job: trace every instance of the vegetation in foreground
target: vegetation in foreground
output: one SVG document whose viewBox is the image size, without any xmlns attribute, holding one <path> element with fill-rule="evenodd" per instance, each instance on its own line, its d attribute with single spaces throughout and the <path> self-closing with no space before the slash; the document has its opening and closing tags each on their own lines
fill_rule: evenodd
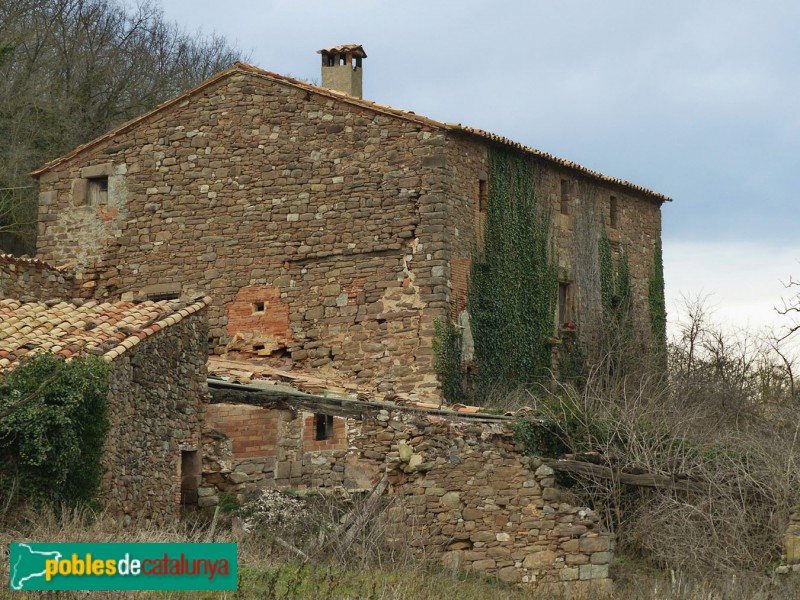
<svg viewBox="0 0 800 600">
<path fill-rule="evenodd" d="M 294 542 L 288 529 L 276 528 L 272 533 L 261 531 L 243 536 L 228 520 L 190 519 L 169 528 L 158 528 L 144 522 L 132 529 L 122 529 L 110 519 L 86 510 L 64 510 L 58 517 L 51 511 L 18 515 L 13 519 L 6 515 L 0 537 L 1 560 L 7 561 L 8 544 L 13 541 L 98 542 L 237 542 L 239 557 L 239 589 L 235 592 L 128 592 L 136 598 L 250 598 L 316 599 L 320 598 L 399 599 L 423 599 L 458 598 L 464 600 L 492 598 L 513 600 L 521 598 L 595 600 L 604 597 L 590 593 L 582 597 L 574 593 L 534 592 L 477 574 L 451 571 L 431 562 L 416 560 L 401 548 L 376 547 L 372 528 L 379 526 L 375 519 L 349 555 L 338 555 L 335 551 L 306 562 L 275 541 L 281 535 Z M 637 600 L 732 600 L 737 599 L 767 600 L 800 597 L 800 576 L 794 575 L 779 578 L 749 575 L 717 577 L 698 577 L 679 571 L 663 572 L 621 556 L 613 568 L 616 582 L 613 598 Z M 8 570 L 0 571 L 0 598 L 22 598 L 35 595 L 8 591 Z M 85 597 L 87 592 L 61 592 L 54 595 L 59 598 Z M 91 592 L 96 598 L 118 598 L 122 592 Z M 363 553 L 377 551 L 384 560 L 372 560 Z"/>
</svg>

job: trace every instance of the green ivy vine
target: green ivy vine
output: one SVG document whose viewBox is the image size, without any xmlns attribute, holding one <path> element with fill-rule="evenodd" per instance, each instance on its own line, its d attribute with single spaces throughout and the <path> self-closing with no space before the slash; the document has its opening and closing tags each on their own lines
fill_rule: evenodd
<svg viewBox="0 0 800 600">
<path fill-rule="evenodd" d="M 475 378 L 477 387 L 483 394 L 499 386 L 510 388 L 529 384 L 548 377 L 551 366 L 551 349 L 549 341 L 553 334 L 558 288 L 558 268 L 554 261 L 551 240 L 551 225 L 547 211 L 541 209 L 537 200 L 534 179 L 534 163 L 530 158 L 502 149 L 494 149 L 489 155 L 489 190 L 483 248 L 476 248 L 473 255 L 468 301 L 478 369 Z"/>
<path fill-rule="evenodd" d="M 26 501 L 74 505 L 94 500 L 100 485 L 103 471 L 101 464 L 103 446 L 109 426 L 106 401 L 108 389 L 108 365 L 101 357 L 81 356 L 67 362 L 51 354 L 43 353 L 25 361 L 0 382 L 0 471 L 0 498 L 8 495 L 10 490 L 17 489 L 17 498 Z M 14 500 L 6 497 L 5 502 Z"/>
<path fill-rule="evenodd" d="M 654 350 L 661 355 L 665 355 L 666 349 L 666 324 L 665 285 L 663 264 L 662 246 L 660 240 L 655 243 L 653 263 L 650 270 L 648 280 L 648 305 Z"/>
<path fill-rule="evenodd" d="M 434 319 L 434 331 L 433 348 L 435 356 L 434 368 L 439 377 L 442 387 L 442 392 L 446 400 L 451 403 L 467 401 L 467 392 L 464 386 L 465 380 L 462 364 L 462 336 L 456 325 L 447 317 L 445 320 Z"/>
<path fill-rule="evenodd" d="M 627 254 L 621 249 L 618 256 L 615 270 L 611 241 L 604 229 L 599 240 L 599 261 L 601 302 L 603 310 L 603 334 L 602 338 L 604 360 L 610 373 L 621 373 L 632 357 L 634 335 L 633 318 L 633 296 L 630 272 Z"/>
</svg>

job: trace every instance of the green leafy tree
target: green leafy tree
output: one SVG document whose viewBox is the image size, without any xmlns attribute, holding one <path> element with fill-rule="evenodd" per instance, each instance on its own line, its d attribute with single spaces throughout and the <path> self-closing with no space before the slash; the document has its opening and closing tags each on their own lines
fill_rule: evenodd
<svg viewBox="0 0 800 600">
<path fill-rule="evenodd" d="M 0 385 L 0 481 L 4 490 L 11 490 L 11 481 L 19 482 L 21 498 L 30 500 L 73 505 L 90 501 L 95 497 L 102 478 L 101 453 L 109 425 L 106 400 L 108 391 L 108 365 L 101 357 L 81 356 L 67 362 L 51 354 L 42 353 L 26 361 L 5 377 Z"/>
</svg>

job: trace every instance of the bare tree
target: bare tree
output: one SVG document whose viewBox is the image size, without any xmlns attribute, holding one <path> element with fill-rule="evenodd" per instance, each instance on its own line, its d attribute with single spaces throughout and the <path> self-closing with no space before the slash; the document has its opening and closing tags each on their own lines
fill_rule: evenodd
<svg viewBox="0 0 800 600">
<path fill-rule="evenodd" d="M 25 175 L 44 162 L 58 156 L 192 86 L 240 58 L 239 52 L 218 36 L 205 37 L 191 35 L 164 19 L 162 12 L 152 0 L 144 0 L 131 9 L 116 0 L 20 0 L 0 3 L 0 140 L 0 188 L 9 193 L 0 197 L 0 230 L 30 230 L 30 206 L 35 204 L 35 190 Z"/>
<path fill-rule="evenodd" d="M 777 338 L 779 342 L 786 340 L 792 336 L 796 331 L 800 330 L 800 322 L 798 319 L 800 316 L 800 293 L 796 293 L 788 298 L 782 298 L 782 307 L 774 307 L 778 314 L 789 317 L 789 323 L 783 333 Z M 800 281 L 799 281 L 790 276 L 789 281 L 783 284 L 786 289 L 792 289 L 800 286 Z"/>
</svg>

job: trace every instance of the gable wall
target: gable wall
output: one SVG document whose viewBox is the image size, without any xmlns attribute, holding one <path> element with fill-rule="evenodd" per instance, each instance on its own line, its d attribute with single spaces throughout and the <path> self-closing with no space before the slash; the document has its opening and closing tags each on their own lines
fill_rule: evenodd
<svg viewBox="0 0 800 600">
<path fill-rule="evenodd" d="M 232 349 L 268 356 L 284 368 L 292 365 L 322 369 L 381 391 L 435 393 L 431 345 L 433 318 L 446 310 L 442 229 L 444 222 L 444 135 L 417 123 L 383 115 L 248 74 L 237 74 L 40 177 L 39 256 L 52 261 L 75 260 L 82 278 L 97 277 L 96 297 L 137 293 L 147 286 L 176 281 L 186 289 L 205 290 L 215 299 L 209 314 L 211 347 L 219 353 L 232 341 Z M 108 172 L 108 202 L 101 206 L 80 205 L 80 179 L 93 175 L 92 169 Z M 254 330 L 252 325 L 259 289 L 266 303 L 289 317 L 267 319 Z"/>
<path fill-rule="evenodd" d="M 184 318 L 179 322 L 150 336 L 114 360 L 109 376 L 109 414 L 110 428 L 104 448 L 103 465 L 106 470 L 103 483 L 103 506 L 114 516 L 126 524 L 139 519 L 163 523 L 180 515 L 181 451 L 201 451 L 201 434 L 209 396 L 206 382 L 207 328 L 205 312 Z"/>
</svg>

